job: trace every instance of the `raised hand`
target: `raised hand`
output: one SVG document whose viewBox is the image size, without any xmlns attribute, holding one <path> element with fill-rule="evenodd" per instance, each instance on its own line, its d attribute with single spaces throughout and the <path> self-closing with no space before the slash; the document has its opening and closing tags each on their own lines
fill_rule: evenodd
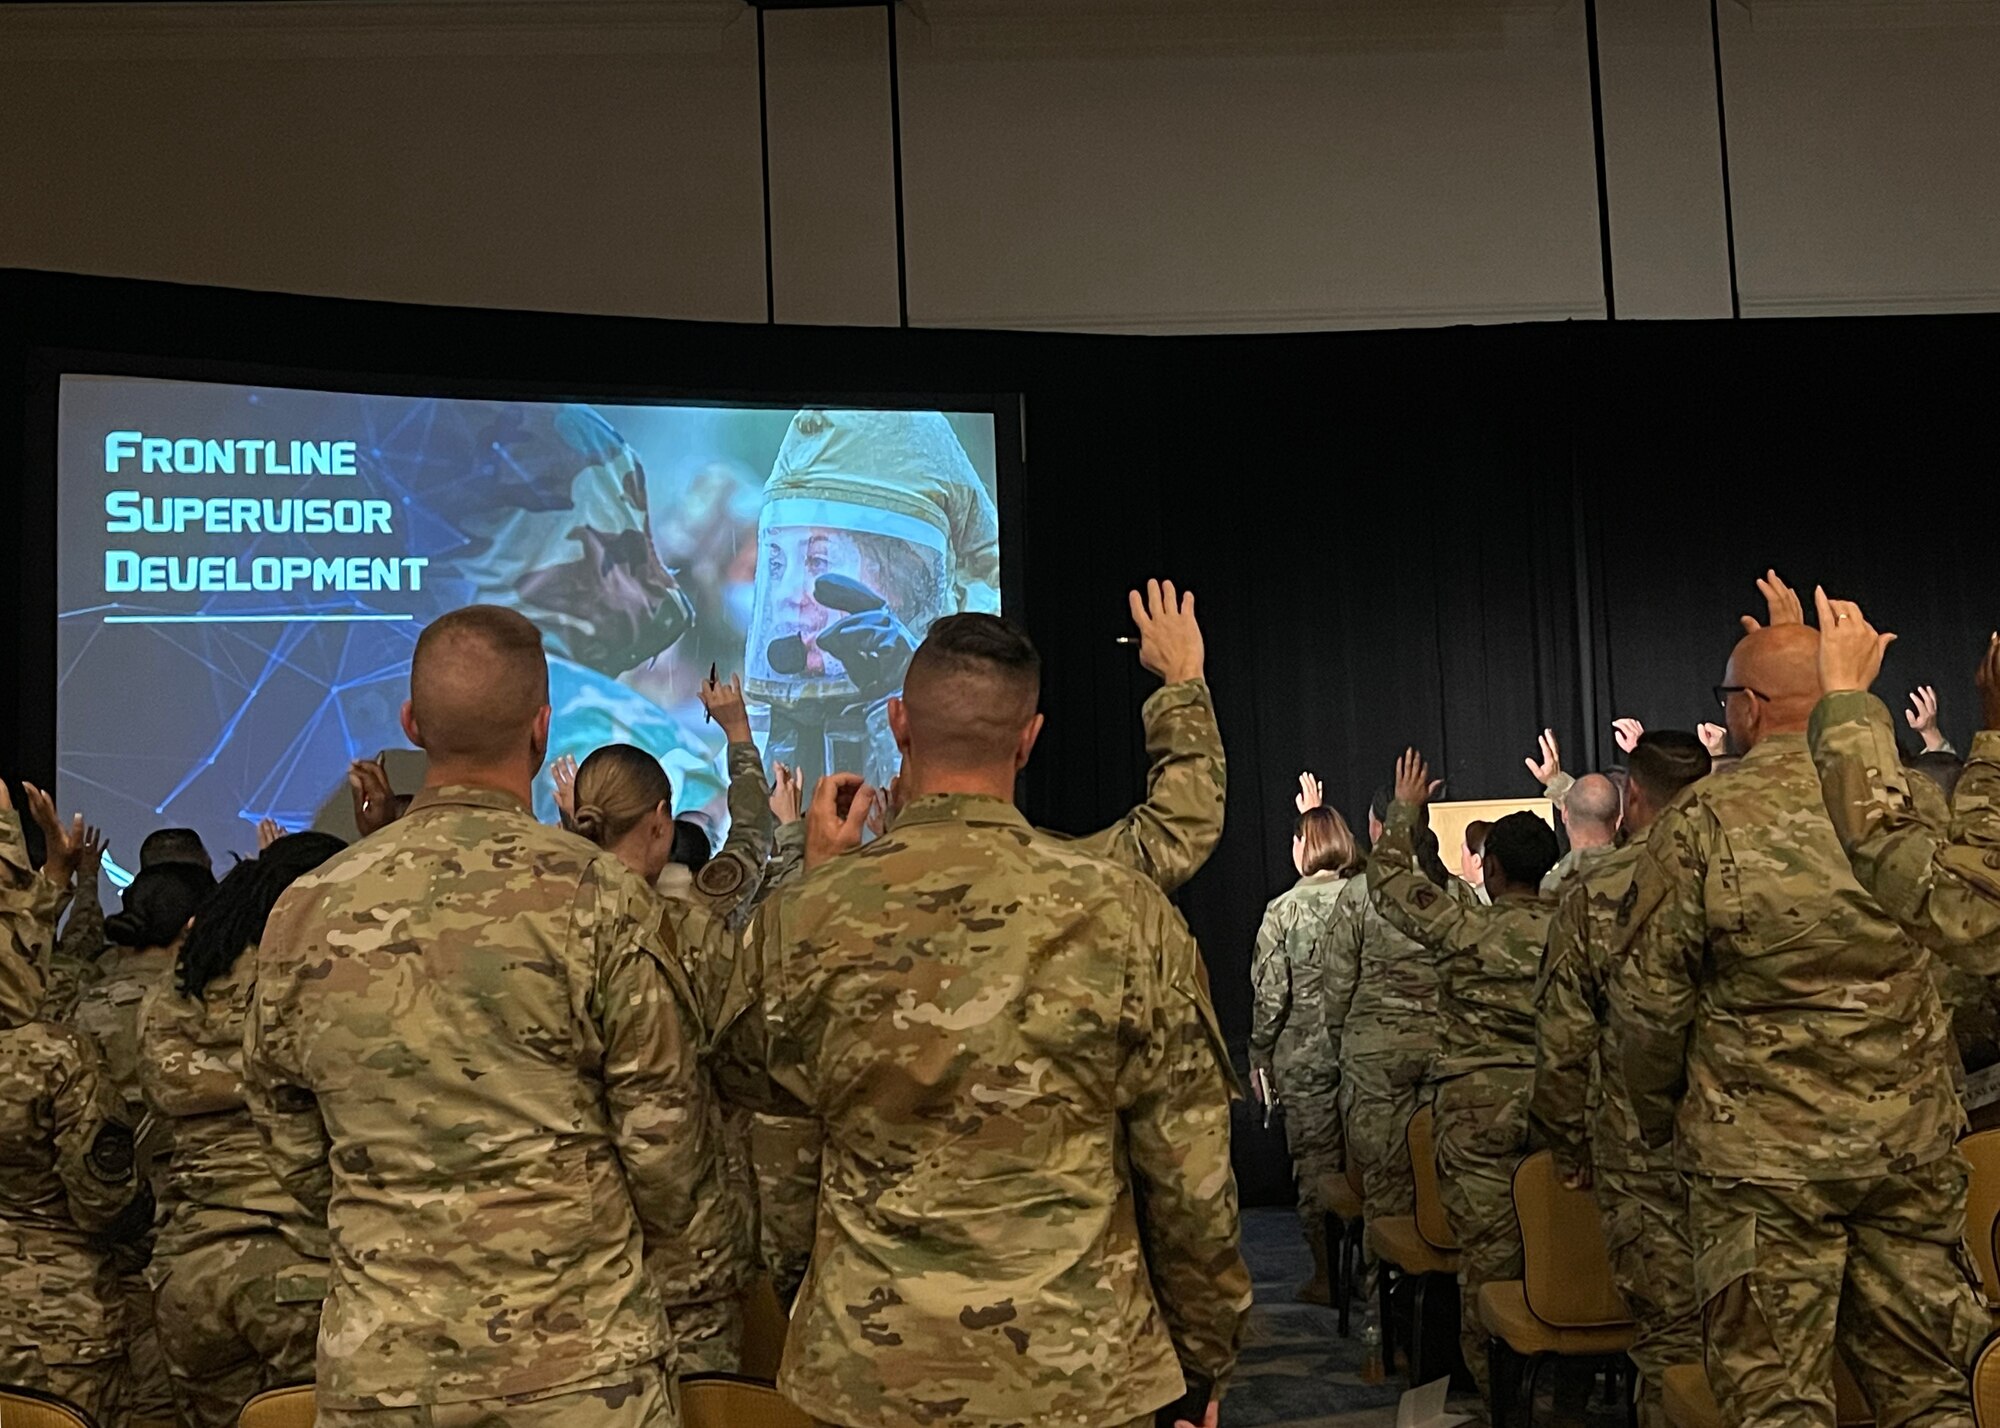
<svg viewBox="0 0 2000 1428">
<path fill-rule="evenodd" d="M 563 825 L 568 829 L 574 825 L 574 794 L 578 765 L 573 755 L 565 753 L 551 763 L 551 775 L 553 786 L 553 796 Z"/>
<path fill-rule="evenodd" d="M 798 822 L 801 817 L 801 777 L 797 769 L 775 761 L 769 803 L 774 818 L 780 825 Z"/>
<path fill-rule="evenodd" d="M 1774 569 L 1768 569 L 1766 573 L 1756 581 L 1757 588 L 1766 600 L 1768 624 L 1772 627 L 1805 624 L 1803 608 L 1799 595 L 1780 578 Z M 1754 632 L 1763 627 L 1753 616 L 1743 615 L 1739 620 L 1746 632 Z"/>
<path fill-rule="evenodd" d="M 804 864 L 808 870 L 860 847 L 870 811 L 877 797 L 876 790 L 867 785 L 860 775 L 852 773 L 836 773 L 820 778 L 805 816 L 806 826 Z"/>
<path fill-rule="evenodd" d="M 76 876 L 80 888 L 86 885 L 95 888 L 99 875 L 103 858 L 108 848 L 103 831 L 95 826 L 86 826 L 83 837 L 78 849 Z"/>
<path fill-rule="evenodd" d="M 1897 635 L 1877 632 L 1855 602 L 1830 599 L 1821 587 L 1814 591 L 1820 626 L 1818 661 L 1822 692 L 1864 691 L 1870 688 L 1878 675 L 1885 652 Z"/>
<path fill-rule="evenodd" d="M 740 674 L 733 674 L 728 682 L 721 682 L 712 676 L 704 681 L 699 691 L 700 699 L 709 715 L 722 729 L 730 742 L 745 742 L 752 738 Z"/>
<path fill-rule="evenodd" d="M 30 815 L 42 831 L 46 852 L 42 875 L 58 887 L 68 887 L 77 870 L 85 837 L 85 825 L 82 813 L 74 814 L 66 825 L 58 814 L 52 796 L 25 780 L 22 785 Z"/>
<path fill-rule="evenodd" d="M 1704 747 L 1713 759 L 1726 757 L 1728 749 L 1728 731 L 1723 725 L 1705 722 L 1698 725 L 1696 732 Z"/>
<path fill-rule="evenodd" d="M 1562 772 L 1559 745 L 1551 729 L 1545 729 L 1538 738 L 1540 758 L 1531 757 L 1524 760 L 1527 769 L 1545 789 Z"/>
<path fill-rule="evenodd" d="M 1295 797 L 1295 809 L 1302 814 L 1323 805 L 1323 789 L 1319 780 L 1309 772 L 1302 772 L 1299 776 L 1299 792 Z"/>
<path fill-rule="evenodd" d="M 362 837 L 370 835 L 396 820 L 399 811 L 387 775 L 384 760 L 386 754 L 379 754 L 373 759 L 356 759 L 350 765 L 348 778 L 355 822 Z"/>
<path fill-rule="evenodd" d="M 1194 592 L 1177 592 L 1172 581 L 1149 580 L 1143 593 L 1134 589 L 1128 597 L 1131 614 L 1140 636 L 1139 657 L 1142 665 L 1169 683 L 1204 677 L 1205 645 L 1195 612 Z"/>
<path fill-rule="evenodd" d="M 1645 731 L 1643 722 L 1632 718 L 1620 718 L 1613 721 L 1614 740 L 1622 752 L 1631 754 Z"/>
<path fill-rule="evenodd" d="M 1424 808 L 1442 785 L 1440 781 L 1430 780 L 1427 762 L 1415 748 L 1409 748 L 1397 761 L 1394 783 L 1394 797 L 1397 802 L 1405 803 L 1420 810 Z"/>
<path fill-rule="evenodd" d="M 1982 699 L 1982 729 L 2000 730 L 2000 631 L 1990 635 L 1988 647 L 1975 675 L 1975 681 Z"/>
<path fill-rule="evenodd" d="M 1920 686 L 1910 694 L 1910 708 L 1905 711 L 1906 720 L 1911 728 L 1920 735 L 1927 751 L 1935 751 L 1943 748 L 1946 742 L 1938 726 L 1938 699 L 1933 686 Z"/>
<path fill-rule="evenodd" d="M 288 834 L 288 830 L 271 818 L 265 817 L 257 823 L 258 849 L 260 853 L 271 846 L 274 842 Z"/>
</svg>

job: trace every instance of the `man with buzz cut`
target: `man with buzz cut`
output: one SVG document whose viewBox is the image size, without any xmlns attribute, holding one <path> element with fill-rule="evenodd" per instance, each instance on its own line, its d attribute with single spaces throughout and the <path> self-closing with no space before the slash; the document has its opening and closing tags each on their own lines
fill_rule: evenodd
<svg viewBox="0 0 2000 1428">
<path fill-rule="evenodd" d="M 1158 1409 L 1213 1428 L 1250 1300 L 1229 1151 L 1229 1075 L 1196 944 L 1153 881 L 1031 827 L 1012 803 L 1015 781 L 1041 730 L 1039 656 L 1020 629 L 994 615 L 969 612 L 937 621 L 909 664 L 902 696 L 888 706 L 907 800 L 888 834 L 859 847 L 873 792 L 854 774 L 822 779 L 808 814 L 807 875 L 768 901 L 752 924 L 717 1034 L 718 1072 L 728 1093 L 763 1108 L 810 1114 L 825 1127 L 815 1252 L 792 1318 L 779 1390 L 814 1419 L 846 1428 L 995 1428 L 1027 1422 L 1107 1428 L 1153 1423 Z"/>
<path fill-rule="evenodd" d="M 261 945 L 245 1050 L 246 1096 L 282 1185 L 329 1229 L 331 1261 L 318 1350 L 317 1409 L 320 1428 L 430 1428 L 439 1423 L 661 1428 L 674 1422 L 672 1341 L 647 1254 L 674 1243 L 725 1188 L 714 1104 L 697 1060 L 702 1044 L 697 1002 L 661 900 L 611 853 L 534 818 L 529 799 L 549 741 L 548 668 L 538 628 L 514 611 L 475 605 L 442 616 L 424 631 L 414 651 L 403 729 L 429 755 L 425 787 L 403 815 L 292 884 L 272 911 Z"/>
</svg>

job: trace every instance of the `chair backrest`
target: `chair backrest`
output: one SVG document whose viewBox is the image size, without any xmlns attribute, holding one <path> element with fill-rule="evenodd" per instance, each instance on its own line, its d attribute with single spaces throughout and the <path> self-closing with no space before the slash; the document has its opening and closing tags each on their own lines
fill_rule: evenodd
<svg viewBox="0 0 2000 1428">
<path fill-rule="evenodd" d="M 1433 1137 L 1433 1111 L 1429 1105 L 1419 1107 L 1408 1123 L 1406 1141 L 1411 1161 L 1415 1192 L 1415 1218 L 1419 1233 L 1433 1248 L 1446 1252 L 1456 1252 L 1458 1245 L 1445 1217 L 1438 1188 Z"/>
<path fill-rule="evenodd" d="M 1995 1235 L 2000 1229 L 2000 1129 L 1989 1129 L 1968 1134 L 1957 1144 L 1970 1169 L 1966 1213 L 1966 1239 L 1980 1272 L 1983 1291 L 1989 1302 L 2000 1300 L 2000 1264 L 1996 1264 Z"/>
<path fill-rule="evenodd" d="M 769 1383 L 775 1382 L 781 1362 L 789 1325 L 786 1314 L 778 1299 L 772 1278 L 766 1273 L 754 1277 L 742 1291 L 743 1315 L 743 1342 L 740 1360 L 742 1376 Z"/>
<path fill-rule="evenodd" d="M 287 1388 L 268 1388 L 245 1405 L 236 1423 L 236 1428 L 311 1428 L 314 1417 L 314 1401 L 312 1397 L 312 1384 L 293 1384 Z"/>
<path fill-rule="evenodd" d="M 1540 1151 L 1526 1157 L 1514 1172 L 1512 1196 L 1522 1235 L 1525 1295 L 1531 1312 L 1549 1324 L 1567 1328 L 1628 1322 L 1631 1315 L 1616 1287 L 1597 1205 L 1589 1191 L 1568 1189 L 1561 1182 L 1549 1151 Z"/>
<path fill-rule="evenodd" d="M 95 1421 L 81 1408 L 68 1400 L 47 1392 L 18 1386 L 0 1386 L 0 1421 L 8 1428 L 97 1428 Z"/>
<path fill-rule="evenodd" d="M 316 1413 L 315 1389 L 311 1383 L 268 1390 L 253 1397 L 244 1407 L 239 1417 L 238 1428 L 314 1428 Z"/>
<path fill-rule="evenodd" d="M 1971 1377 L 1973 1415 L 1976 1428 L 2000 1428 L 2000 1334 L 1988 1339 L 1976 1358 Z"/>
<path fill-rule="evenodd" d="M 682 1428 L 815 1428 L 814 1421 L 767 1385 L 734 1375 L 710 1374 L 683 1378 L 679 1386 Z"/>
</svg>

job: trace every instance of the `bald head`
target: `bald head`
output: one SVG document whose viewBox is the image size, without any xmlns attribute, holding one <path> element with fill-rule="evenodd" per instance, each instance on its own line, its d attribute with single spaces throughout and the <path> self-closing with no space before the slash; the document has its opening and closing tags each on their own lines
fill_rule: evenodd
<svg viewBox="0 0 2000 1428">
<path fill-rule="evenodd" d="M 892 726 L 908 760 L 926 773 L 977 773 L 1012 780 L 1040 723 L 1035 709 L 1039 698 L 1040 659 L 1027 635 L 1011 622 L 989 614 L 965 613 L 936 621 L 909 665 L 899 706 L 892 707 Z"/>
<path fill-rule="evenodd" d="M 1608 845 L 1615 839 L 1621 806 L 1619 791 L 1608 777 L 1595 773 L 1579 778 L 1564 801 L 1564 815 L 1572 846 L 1582 848 Z"/>
<path fill-rule="evenodd" d="M 435 763 L 486 766 L 510 765 L 532 754 L 537 769 L 547 732 L 548 670 L 539 629 L 521 614 L 495 606 L 473 605 L 445 614 L 423 630 L 413 656 L 406 730 Z"/>
<path fill-rule="evenodd" d="M 1743 692 L 1729 694 L 1725 710 L 1730 730 L 1738 748 L 1747 752 L 1763 735 L 1804 732 L 1820 691 L 1817 663 L 1819 632 L 1801 624 L 1761 628 L 1746 635 L 1732 651 L 1725 673 L 1725 684 Z"/>
</svg>

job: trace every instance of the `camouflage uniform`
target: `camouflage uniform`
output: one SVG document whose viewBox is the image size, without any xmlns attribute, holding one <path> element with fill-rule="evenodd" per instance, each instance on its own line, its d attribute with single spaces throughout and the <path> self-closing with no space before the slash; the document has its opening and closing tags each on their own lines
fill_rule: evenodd
<svg viewBox="0 0 2000 1428">
<path fill-rule="evenodd" d="M 1826 696 L 1814 711 L 1809 732 L 1825 800 L 1836 832 L 1860 881 L 1891 916 L 1930 946 L 1985 976 L 2000 973 L 2000 730 L 1976 734 L 1953 800 L 1949 836 L 1940 837 L 1912 808 L 1915 779 L 1899 760 L 1889 713 L 1880 700 L 1867 693 L 1843 692 Z"/>
<path fill-rule="evenodd" d="M 310 1215 L 327 1216 L 331 1256 L 318 1355 L 318 1415 L 325 1425 L 534 1420 L 539 1411 L 495 1400 L 620 1399 L 597 1423 L 657 1422 L 668 1416 L 652 1391 L 601 1393 L 663 1367 L 672 1349 L 657 1282 L 689 1268 L 690 1224 L 723 1189 L 714 1106 L 696 1060 L 702 1041 L 695 996 L 656 896 L 607 852 L 541 823 L 511 794 L 454 785 L 425 790 L 400 820 L 295 881 L 272 911 L 261 946 L 245 1048 L 245 1093 L 280 1182 Z M 702 1268 L 722 1278 L 740 1267 L 715 1262 Z"/>
<path fill-rule="evenodd" d="M 307 1218 L 274 1177 L 246 1103 L 242 1077 L 243 1034 L 254 989 L 254 946 L 195 1000 L 167 985 L 150 994 L 140 1018 L 139 1046 L 145 1095 L 152 1112 L 172 1126 L 173 1155 L 149 1275 L 156 1299 L 160 1349 L 182 1421 L 192 1428 L 232 1428 L 247 1400 L 268 1388 L 311 1380 L 326 1272 L 325 1226 Z"/>
<path fill-rule="evenodd" d="M 1616 916 L 1645 846 L 1646 831 L 1621 847 L 1592 850 L 1558 903 L 1538 991 L 1536 1073 L 1529 1117 L 1537 1138 L 1548 1145 L 1563 1176 L 1590 1172 L 1617 1286 L 1637 1326 L 1630 1355 L 1643 1376 L 1638 1411 L 1642 1428 L 1667 1428 L 1661 1392 L 1665 1369 L 1702 1360 L 1700 1303 L 1695 1299 L 1693 1250 L 1687 1220 L 1687 1186 L 1668 1149 L 1648 1147 L 1638 1130 L 1625 1084 L 1623 1049 L 1607 1010 L 1612 957 L 1624 946 Z"/>
<path fill-rule="evenodd" d="M 1298 1185 L 1298 1207 L 1310 1239 L 1322 1230 L 1324 1210 L 1318 1191 L 1319 1177 L 1338 1173 L 1344 1165 L 1338 1097 L 1338 1040 L 1324 1011 L 1329 924 L 1343 913 L 1341 894 L 1346 880 L 1336 872 L 1320 872 L 1305 877 L 1269 904 L 1256 941 L 1250 972 L 1254 993 L 1250 1051 L 1253 1070 L 1269 1067 L 1283 1109 L 1286 1135 Z"/>
<path fill-rule="evenodd" d="M 670 863 L 655 886 L 682 923 L 700 908 L 704 930 L 682 929 L 683 963 L 699 999 L 704 1026 L 716 1012 L 733 957 L 734 942 L 720 930 L 746 921 L 764 871 L 772 836 L 772 818 L 760 754 L 755 744 L 747 741 L 728 746 L 730 832 L 722 847 L 697 874 Z M 744 1281 L 756 1255 L 756 1180 L 751 1165 L 750 1113 L 717 1100 L 728 1194 L 707 1207 L 714 1220 L 706 1231 L 739 1273 L 731 1280 L 696 1274 L 704 1298 L 682 1299 L 670 1284 L 662 1285 L 680 1373 L 736 1372 L 741 1367 Z"/>
<path fill-rule="evenodd" d="M 1165 685 L 1147 698 L 1140 713 L 1150 762 L 1146 800 L 1109 827 L 1081 837 L 1037 829 L 1042 836 L 1147 875 L 1165 893 L 1175 892 L 1205 864 L 1222 835 L 1226 787 L 1226 758 L 1210 692 L 1204 680 L 1196 678 Z M 820 1129 L 814 1123 L 759 1110 L 755 1114 L 752 1142 L 760 1211 L 758 1244 L 782 1304 L 790 1304 L 803 1280 L 815 1237 Z M 765 895 L 803 870 L 803 822 L 778 830 L 779 867 L 766 874 Z M 791 848 L 798 850 L 795 864 L 783 866 Z"/>
<path fill-rule="evenodd" d="M 1521 1239 L 1511 1197 L 1513 1171 L 1527 1148 L 1527 1112 L 1535 1058 L 1534 987 L 1554 907 L 1535 894 L 1511 893 L 1490 905 L 1469 903 L 1449 895 L 1424 876 L 1417 865 L 1413 837 L 1419 811 L 1396 803 L 1367 869 L 1372 899 L 1388 919 L 1431 950 L 1440 968 L 1445 1052 L 1436 1064 L 1435 1147 L 1442 1206 L 1460 1246 L 1461 1342 L 1467 1365 L 1483 1393 L 1487 1392 L 1486 1335 L 1475 1305 L 1481 1283 L 1521 1277 Z"/>
<path fill-rule="evenodd" d="M 1035 1422 L 1062 1428 L 1124 1423 L 1183 1394 L 1183 1369 L 1220 1387 L 1233 1367 L 1251 1285 L 1239 1252 L 1235 1182 L 1229 1166 L 1228 1065 L 1191 935 L 1159 890 L 1133 873 L 1033 832 L 1011 804 L 975 796 L 936 796 L 911 803 L 886 837 L 820 868 L 761 909 L 746 942 L 717 1054 L 728 1087 L 748 1102 L 805 1106 L 827 1127 L 816 1247 L 792 1322 L 779 1388 L 808 1415 L 855 1428 Z"/>
<path fill-rule="evenodd" d="M 69 915 L 50 959 L 41 1020 L 70 1021 L 82 993 L 95 984 L 101 975 L 99 959 L 107 948 L 104 915 L 96 880 L 79 881 Z"/>
<path fill-rule="evenodd" d="M 1330 921 L 1324 1002 L 1328 1024 L 1338 1043 L 1345 1152 L 1361 1175 L 1365 1220 L 1377 1220 L 1412 1213 L 1414 1189 L 1406 1131 L 1438 1049 L 1439 981 L 1431 955 L 1392 924 L 1372 903 L 1366 873 L 1350 878 L 1342 889 L 1340 913 Z"/>
<path fill-rule="evenodd" d="M 37 1021 L 0 1031 L 0 1241 L 0 1381 L 53 1392 L 78 1404 L 101 1424 L 122 1421 L 125 1356 L 121 1333 L 122 1299 L 106 1242 L 131 1238 L 149 1223 L 153 1197 L 137 1169 L 132 1133 L 88 1037 L 68 1028 Z"/>
<path fill-rule="evenodd" d="M 13 809 L 0 809 L 0 1026 L 17 1026 L 38 1018 L 46 1001 L 46 982 L 54 925 L 71 893 L 52 883 L 30 864 L 20 814 Z"/>
<path fill-rule="evenodd" d="M 1614 958 L 1609 1006 L 1638 1130 L 1650 1148 L 1673 1144 L 1678 1165 L 1690 1175 L 1690 1217 L 1709 1378 L 1727 1419 L 1748 1426 L 1834 1421 L 1832 1358 L 1837 1339 L 1881 1423 L 1969 1421 L 1967 1370 L 1987 1327 L 1963 1245 L 1966 1171 L 1952 1144 L 1964 1120 L 1953 1090 L 1949 1031 L 1930 978 L 1930 961 L 1861 890 L 1834 835 L 1803 734 L 1764 738 L 1726 777 L 1705 779 L 1657 822 L 1617 919 L 1633 931 L 1629 955 Z"/>
<path fill-rule="evenodd" d="M 127 1124 L 147 1125 L 138 1036 L 139 1011 L 147 996 L 171 983 L 175 952 L 167 946 L 139 948 L 112 945 L 95 962 L 95 975 L 79 993 L 70 1020 L 92 1037 L 102 1056 L 105 1076 L 124 1102 Z M 169 1420 L 174 1414 L 174 1398 L 157 1330 L 153 1292 L 145 1271 L 153 1246 L 150 1234 L 120 1246 L 116 1256 L 123 1298 L 127 1363 L 126 1404 L 134 1417 Z M 173 1152 L 170 1127 L 159 1123 L 139 1149 L 141 1163 L 152 1166 L 155 1195 L 163 1193 L 164 1170 Z"/>
</svg>

